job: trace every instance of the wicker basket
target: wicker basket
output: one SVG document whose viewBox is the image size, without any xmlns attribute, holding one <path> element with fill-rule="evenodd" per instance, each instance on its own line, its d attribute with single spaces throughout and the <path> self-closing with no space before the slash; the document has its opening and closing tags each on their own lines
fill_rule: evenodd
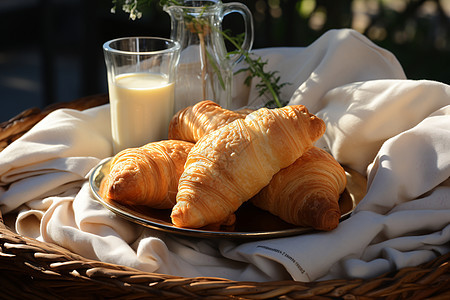
<svg viewBox="0 0 450 300">
<path fill-rule="evenodd" d="M 188 278 L 143 272 L 127 267 L 90 260 L 73 253 L 61 247 L 18 235 L 0 222 L 0 299 L 147 299 L 151 298 L 162 299 L 193 299 L 197 298 L 218 299 L 382 299 L 450 299 L 450 254 L 444 255 L 428 263 L 415 267 L 406 268 L 369 280 L 356 279 L 348 280 L 335 280 L 307 283 L 291 281 L 263 282 L 241 282 L 218 278 L 204 277 Z M 57 108 L 68 107 L 81 110 L 106 103 L 108 99 L 106 95 L 100 95 L 80 99 L 69 103 L 55 105 L 43 110 L 31 109 L 0 125 L 0 142 L 3 149 L 23 134 L 50 112 Z"/>
</svg>

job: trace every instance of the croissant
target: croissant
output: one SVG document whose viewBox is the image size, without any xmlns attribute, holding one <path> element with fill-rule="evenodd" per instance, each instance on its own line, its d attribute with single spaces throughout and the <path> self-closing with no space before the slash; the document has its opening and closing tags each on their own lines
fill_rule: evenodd
<svg viewBox="0 0 450 300">
<path fill-rule="evenodd" d="M 328 152 L 317 147 L 313 147 L 304 154 L 291 165 L 281 170 L 275 174 L 269 184 L 250 200 L 256 206 L 268 211 L 289 223 L 301 226 L 310 227 L 320 230 L 332 230 L 338 226 L 340 217 L 339 199 L 340 195 L 345 189 L 347 181 L 344 169 Z"/>
<path fill-rule="evenodd" d="M 242 203 L 248 200 L 267 184 L 275 173 L 291 164 L 310 148 L 313 144 L 325 131 L 325 125 L 322 120 L 309 113 L 305 107 L 301 105 L 272 109 L 262 108 L 250 114 L 244 119 L 238 119 L 204 136 L 194 146 L 188 156 L 183 173 L 180 178 L 176 203 L 171 212 L 172 223 L 179 227 L 197 228 L 210 224 L 215 224 L 229 221 L 232 216 Z"/>
<path fill-rule="evenodd" d="M 209 100 L 205 100 L 181 110 L 174 115 L 169 125 L 169 131 L 168 135 L 169 139 L 174 139 L 183 140 L 196 143 L 202 136 L 219 128 L 237 119 L 245 119 L 245 114 L 240 113 L 225 109 L 214 102 Z"/>
<path fill-rule="evenodd" d="M 114 200 L 123 204 L 144 205 L 154 208 L 162 208 L 160 209 L 172 208 L 176 201 L 176 197 L 178 181 L 184 169 L 184 165 L 188 154 L 192 147 L 193 143 L 175 140 L 163 140 L 165 141 L 153 142 L 137 148 L 130 148 L 123 150 L 114 156 L 110 164 L 110 172 L 103 181 L 100 192 L 104 198 Z"/>
</svg>

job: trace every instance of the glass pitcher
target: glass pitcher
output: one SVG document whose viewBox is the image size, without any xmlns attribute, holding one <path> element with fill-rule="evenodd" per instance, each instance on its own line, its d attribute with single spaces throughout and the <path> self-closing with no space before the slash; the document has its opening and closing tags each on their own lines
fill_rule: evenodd
<svg viewBox="0 0 450 300">
<path fill-rule="evenodd" d="M 211 100 L 228 109 L 232 108 L 232 84 L 233 66 L 243 57 L 236 54 L 227 58 L 227 51 L 222 33 L 222 21 L 225 16 L 231 13 L 240 13 L 244 20 L 245 35 L 241 47 L 244 51 L 250 51 L 253 43 L 253 22 L 250 10 L 243 3 L 223 3 L 219 0 L 182 0 L 180 5 L 166 5 L 162 8 L 171 16 L 171 39 L 178 41 L 181 46 L 180 58 L 177 70 L 177 77 L 175 95 L 175 112 L 203 100 Z"/>
</svg>

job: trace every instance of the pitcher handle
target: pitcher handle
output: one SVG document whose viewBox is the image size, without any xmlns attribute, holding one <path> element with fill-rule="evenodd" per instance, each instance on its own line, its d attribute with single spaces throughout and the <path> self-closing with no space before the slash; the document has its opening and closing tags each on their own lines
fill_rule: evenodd
<svg viewBox="0 0 450 300">
<path fill-rule="evenodd" d="M 245 32 L 245 37 L 241 47 L 245 51 L 250 52 L 253 44 L 254 35 L 253 20 L 252 14 L 248 7 L 242 3 L 236 2 L 232 2 L 228 3 L 222 3 L 223 7 L 222 18 L 231 13 L 240 13 L 244 20 Z M 231 67 L 238 62 L 243 58 L 243 55 L 235 55 L 230 58 Z"/>
</svg>

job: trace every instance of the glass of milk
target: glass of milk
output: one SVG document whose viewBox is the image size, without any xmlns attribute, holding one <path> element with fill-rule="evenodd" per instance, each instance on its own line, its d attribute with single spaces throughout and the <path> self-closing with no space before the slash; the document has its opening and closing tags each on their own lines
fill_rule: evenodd
<svg viewBox="0 0 450 300">
<path fill-rule="evenodd" d="M 167 139 L 169 123 L 174 114 L 174 99 L 176 68 L 179 58 L 180 46 L 178 42 L 169 39 L 153 37 L 126 37 L 108 41 L 103 45 L 103 49 L 107 71 L 113 144 L 115 154 L 124 149 L 134 147 L 139 147 L 150 142 Z"/>
</svg>

